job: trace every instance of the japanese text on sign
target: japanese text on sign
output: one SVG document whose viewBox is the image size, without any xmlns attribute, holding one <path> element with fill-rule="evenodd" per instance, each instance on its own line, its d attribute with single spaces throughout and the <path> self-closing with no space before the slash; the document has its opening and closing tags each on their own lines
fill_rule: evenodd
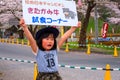
<svg viewBox="0 0 120 80">
<path fill-rule="evenodd" d="M 26 24 L 39 25 L 55 25 L 62 26 L 60 25 L 65 26 L 76 26 L 78 22 L 77 14 L 76 10 L 76 6 L 74 1 L 59 1 L 59 2 L 55 0 L 56 1 L 48 0 L 22 0 L 23 6 L 23 17 L 25 20 Z M 72 8 L 71 6 L 72 4 Z"/>
</svg>

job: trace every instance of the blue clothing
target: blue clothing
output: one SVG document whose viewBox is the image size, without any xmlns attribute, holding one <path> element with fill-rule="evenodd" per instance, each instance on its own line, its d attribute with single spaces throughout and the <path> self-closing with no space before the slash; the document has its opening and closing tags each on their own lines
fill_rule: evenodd
<svg viewBox="0 0 120 80">
<path fill-rule="evenodd" d="M 38 66 L 38 71 L 41 72 L 54 72 L 58 71 L 58 63 L 57 50 L 52 50 L 48 52 L 49 51 L 46 51 L 38 50 L 37 57 L 36 55 L 36 59 Z"/>
</svg>

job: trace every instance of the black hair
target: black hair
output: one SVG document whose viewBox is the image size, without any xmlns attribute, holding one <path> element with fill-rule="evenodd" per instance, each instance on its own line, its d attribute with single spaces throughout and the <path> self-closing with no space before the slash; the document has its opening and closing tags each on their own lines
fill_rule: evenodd
<svg viewBox="0 0 120 80">
<path fill-rule="evenodd" d="M 36 40 L 37 45 L 40 50 L 45 51 L 45 50 L 42 45 L 42 40 L 47 37 L 51 34 L 54 34 L 52 33 L 46 33 L 42 34 L 38 40 Z M 53 35 L 54 39 L 54 44 L 52 48 L 49 50 L 55 50 L 57 47 L 57 42 L 55 37 Z"/>
</svg>

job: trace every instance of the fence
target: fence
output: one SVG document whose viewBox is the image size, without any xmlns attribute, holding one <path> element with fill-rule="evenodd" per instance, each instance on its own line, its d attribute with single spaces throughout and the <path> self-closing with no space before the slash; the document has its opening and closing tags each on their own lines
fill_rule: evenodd
<svg viewBox="0 0 120 80">
<path fill-rule="evenodd" d="M 119 56 L 118 49 L 120 49 L 120 47 L 117 46 L 116 45 L 108 46 L 108 45 L 95 45 L 95 44 L 87 44 L 87 45 L 84 45 L 84 46 L 87 46 L 87 51 L 86 52 L 89 55 L 91 54 L 91 47 L 99 47 L 99 48 L 111 48 L 111 49 L 114 49 L 113 54 L 114 57 L 118 57 Z M 30 46 L 30 44 L 28 40 L 24 40 L 22 39 L 22 40 L 19 40 L 19 39 L 2 39 L 0 38 L 0 42 L 4 43 L 21 44 L 21 45 L 27 45 L 27 46 Z M 69 52 L 69 46 L 73 46 L 74 47 L 74 46 L 77 46 L 77 47 L 81 45 L 78 45 L 78 44 L 69 44 L 69 43 L 67 43 L 65 44 L 66 47 L 65 47 L 65 52 Z M 83 45 L 82 46 L 83 46 Z"/>
</svg>

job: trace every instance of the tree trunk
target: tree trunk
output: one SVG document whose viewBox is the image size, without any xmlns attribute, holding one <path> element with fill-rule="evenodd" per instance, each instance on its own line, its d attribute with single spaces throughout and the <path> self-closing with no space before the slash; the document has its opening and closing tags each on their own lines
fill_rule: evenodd
<svg viewBox="0 0 120 80">
<path fill-rule="evenodd" d="M 23 30 L 19 30 L 18 35 L 19 33 L 19 38 L 21 39 L 25 39 L 24 38 Z"/>
<path fill-rule="evenodd" d="M 86 48 L 86 33 L 89 21 L 91 9 L 92 10 L 96 4 L 92 1 L 90 1 L 89 0 L 88 5 L 87 11 L 85 17 L 83 21 L 83 25 L 82 23 L 80 34 L 79 40 L 78 44 L 79 42 L 79 47 L 82 48 Z"/>
<path fill-rule="evenodd" d="M 20 39 L 24 39 L 24 35 L 23 30 L 18 30 L 18 34 Z M 18 29 L 20 28 L 20 25 L 17 25 Z"/>
</svg>

